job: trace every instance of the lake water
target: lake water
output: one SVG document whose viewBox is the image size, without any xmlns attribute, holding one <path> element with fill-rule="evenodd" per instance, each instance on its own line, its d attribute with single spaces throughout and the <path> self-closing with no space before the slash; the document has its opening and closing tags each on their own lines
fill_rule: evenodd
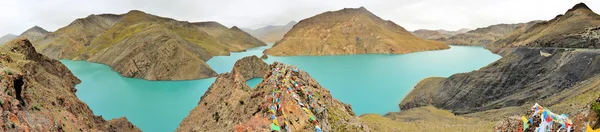
<svg viewBox="0 0 600 132">
<path fill-rule="evenodd" d="M 500 57 L 480 47 L 452 46 L 450 50 L 431 51 L 400 55 L 375 55 L 317 56 L 270 57 L 264 61 L 270 63 L 277 61 L 298 66 L 301 70 L 305 70 L 323 86 L 329 89 L 334 97 L 345 103 L 351 104 L 354 111 L 357 115 L 368 113 L 384 114 L 388 112 L 399 111 L 398 104 L 419 80 L 427 77 L 436 76 L 446 77 L 455 73 L 466 72 L 478 69 L 500 58 Z M 156 132 L 171 131 L 177 128 L 181 120 L 196 106 L 200 98 L 216 78 L 188 81 L 149 81 L 122 77 L 105 65 L 80 61 L 61 60 L 82 82 L 76 86 L 78 90 L 76 94 L 83 101 L 88 104 L 96 115 L 101 115 L 106 119 L 110 119 L 125 116 L 135 125 L 144 131 Z M 207 62 L 217 73 L 229 72 L 236 60 L 249 55 L 262 55 L 262 51 L 269 46 L 265 46 L 238 53 L 233 53 L 229 56 L 217 56 Z M 249 86 L 256 86 L 263 79 L 253 79 L 248 81 Z"/>
</svg>

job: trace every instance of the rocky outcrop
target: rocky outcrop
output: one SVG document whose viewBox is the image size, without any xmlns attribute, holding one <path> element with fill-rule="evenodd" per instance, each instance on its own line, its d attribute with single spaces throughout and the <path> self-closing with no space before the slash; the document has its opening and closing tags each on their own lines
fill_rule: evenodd
<svg viewBox="0 0 600 132">
<path fill-rule="evenodd" d="M 527 29 L 519 32 L 516 32 L 505 38 L 494 43 L 492 47 L 521 47 L 525 46 L 530 47 L 545 47 L 568 48 L 600 48 L 600 16 L 591 10 L 583 3 L 579 3 L 564 14 L 558 15 L 553 19 L 548 21 L 538 23 Z"/>
<path fill-rule="evenodd" d="M 268 26 L 256 29 L 241 29 L 243 30 L 251 35 L 256 37 L 264 42 L 269 43 L 275 43 L 281 40 L 286 33 L 297 23 L 296 21 L 292 21 L 285 25 L 269 26 Z"/>
<path fill-rule="evenodd" d="M 141 78 L 149 80 L 187 80 L 214 77 L 218 74 L 205 63 L 212 57 L 218 55 L 227 55 L 231 52 L 242 51 L 249 48 L 267 45 L 236 27 L 229 29 L 215 22 L 197 23 L 191 23 L 147 14 L 141 11 L 134 10 L 120 15 L 111 14 L 91 15 L 85 18 L 78 19 L 69 25 L 58 30 L 35 42 L 36 48 L 48 57 L 62 59 L 85 60 L 105 64 L 122 75 L 128 77 Z"/>
<path fill-rule="evenodd" d="M 2 108 L 0 118 L 0 127 L 1 131 L 141 131 L 124 118 L 114 119 L 106 122 L 102 117 L 94 115 L 88 106 L 77 98 L 75 94 L 76 90 L 75 85 L 81 82 L 67 68 L 58 61 L 47 57 L 37 52 L 29 41 L 25 39 L 19 39 L 8 43 L 0 47 L 1 54 L 0 59 L 2 70 L 2 84 L 0 87 L 0 104 Z"/>
<path fill-rule="evenodd" d="M 441 41 L 445 41 L 449 38 L 455 35 L 465 33 L 471 30 L 469 29 L 462 29 L 455 31 L 449 31 L 440 29 L 438 30 L 434 30 L 420 29 L 412 32 L 411 33 L 418 37 L 425 39 L 432 40 Z"/>
<path fill-rule="evenodd" d="M 17 36 L 13 34 L 7 34 L 1 37 L 0 38 L 0 45 L 1 45 L 14 39 L 18 37 L 19 36 Z"/>
<path fill-rule="evenodd" d="M 320 86 L 308 73 L 280 63 L 276 63 L 270 65 L 269 70 L 264 76 L 265 79 L 253 89 L 248 86 L 239 71 L 235 70 L 230 73 L 220 74 L 216 80 L 201 98 L 199 103 L 181 123 L 177 131 L 271 131 L 271 128 L 283 130 L 288 129 L 294 131 L 314 131 L 317 125 L 324 131 L 368 131 L 368 127 L 362 125 L 355 116 L 350 106 L 339 101 L 333 98 L 327 89 Z"/>
<path fill-rule="evenodd" d="M 443 41 L 447 44 L 454 45 L 459 45 L 480 46 L 485 46 L 490 44 L 497 40 L 509 35 L 516 30 L 522 30 L 526 29 L 537 23 L 541 21 L 532 21 L 527 23 L 507 24 L 502 24 L 492 25 L 487 27 L 479 28 L 463 33 L 452 36 Z"/>
<path fill-rule="evenodd" d="M 256 56 L 248 56 L 236 61 L 232 70 L 233 71 L 240 74 L 245 80 L 249 80 L 253 78 L 262 78 L 268 70 L 269 68 L 268 64 L 264 62 L 259 58 Z"/>
<path fill-rule="evenodd" d="M 336 11 L 329 11 L 303 20 L 298 23 L 285 35 L 283 39 L 275 44 L 272 48 L 265 50 L 265 54 L 279 56 L 314 55 L 335 55 L 358 54 L 401 54 L 421 51 L 432 50 L 448 49 L 449 46 L 437 41 L 426 40 L 416 37 L 402 27 L 393 22 L 384 20 L 375 15 L 363 7 L 359 8 L 347 8 Z"/>
<path fill-rule="evenodd" d="M 20 33 L 19 38 L 23 38 L 27 39 L 31 41 L 35 41 L 39 39 L 43 39 L 46 35 L 52 33 L 38 26 L 35 26 L 27 30 L 21 34 Z"/>
<path fill-rule="evenodd" d="M 268 59 L 268 56 L 265 54 L 264 54 L 259 58 L 264 59 Z"/>
</svg>

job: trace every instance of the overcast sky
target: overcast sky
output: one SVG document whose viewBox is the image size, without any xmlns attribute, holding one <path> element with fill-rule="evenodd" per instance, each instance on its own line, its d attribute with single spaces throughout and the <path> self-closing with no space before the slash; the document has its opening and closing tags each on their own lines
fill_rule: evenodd
<svg viewBox="0 0 600 132">
<path fill-rule="evenodd" d="M 462 28 L 472 28 L 483 27 L 494 24 L 527 22 L 533 20 L 548 20 L 553 18 L 557 15 L 563 13 L 577 3 L 584 2 L 593 10 L 600 11 L 600 0 L 209 0 L 81 0 L 0 0 L 0 36 L 9 33 L 17 35 L 29 28 L 37 25 L 46 29 L 52 31 L 67 25 L 77 18 L 82 18 L 92 14 L 110 13 L 117 14 L 122 14 L 135 9 L 160 16 L 173 18 L 178 20 L 194 22 L 201 21 L 216 21 L 230 27 L 234 25 L 245 28 L 257 28 L 268 25 L 282 25 L 292 21 L 298 21 L 326 11 L 337 10 L 347 7 L 354 8 L 362 6 L 384 19 L 391 20 L 411 31 L 418 29 L 439 29 L 456 30 Z"/>
</svg>

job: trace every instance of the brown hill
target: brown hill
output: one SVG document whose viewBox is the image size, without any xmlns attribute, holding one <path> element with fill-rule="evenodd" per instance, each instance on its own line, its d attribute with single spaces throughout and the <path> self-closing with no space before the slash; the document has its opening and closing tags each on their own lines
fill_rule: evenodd
<svg viewBox="0 0 600 132">
<path fill-rule="evenodd" d="M 229 52 L 242 51 L 248 48 L 267 45 L 234 27 L 230 29 L 223 27 L 211 28 L 198 24 L 173 20 L 173 19 L 156 16 L 139 11 L 134 10 L 125 14 L 119 15 L 108 14 L 94 15 L 79 19 L 49 35 L 45 39 L 34 42 L 38 50 L 52 58 L 83 60 L 101 63 L 111 66 L 114 70 L 127 77 L 141 78 L 151 80 L 186 80 L 213 77 L 218 75 L 204 62 L 217 55 L 229 55 Z"/>
<path fill-rule="evenodd" d="M 556 16 L 554 19 L 536 24 L 526 30 L 519 32 L 515 32 L 508 37 L 495 43 L 494 46 L 501 47 L 519 47 L 523 46 L 532 47 L 548 47 L 571 48 L 600 48 L 599 37 L 600 39 L 600 15 L 596 14 L 583 3 L 579 3 L 564 14 Z"/>
<path fill-rule="evenodd" d="M 37 52 L 29 41 L 25 39 L 19 39 L 8 43 L 0 47 L 2 54 L 0 58 L 1 66 L 2 86 L 0 86 L 0 104 L 2 108 L 0 118 L 0 131 L 140 131 L 125 118 L 121 118 L 105 121 L 102 117 L 94 115 L 87 105 L 78 99 L 75 94 L 76 90 L 75 85 L 81 82 L 63 64 L 56 60 L 47 57 Z"/>
<path fill-rule="evenodd" d="M 399 54 L 430 50 L 448 49 L 449 47 L 443 43 L 419 38 L 413 35 L 400 26 L 390 21 L 386 21 L 376 16 L 363 7 L 359 8 L 346 8 L 341 10 L 326 12 L 303 20 L 298 23 L 286 34 L 282 40 L 275 44 L 272 48 L 265 50 L 266 54 L 278 56 L 311 55 L 333 55 L 356 54 Z"/>
</svg>

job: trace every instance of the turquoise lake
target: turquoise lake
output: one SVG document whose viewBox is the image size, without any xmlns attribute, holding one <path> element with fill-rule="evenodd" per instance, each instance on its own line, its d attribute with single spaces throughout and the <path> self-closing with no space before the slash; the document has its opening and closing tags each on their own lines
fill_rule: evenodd
<svg viewBox="0 0 600 132">
<path fill-rule="evenodd" d="M 334 97 L 345 103 L 351 104 L 354 111 L 357 115 L 368 113 L 384 114 L 388 112 L 399 112 L 398 104 L 419 80 L 433 76 L 446 77 L 456 73 L 467 72 L 481 68 L 502 57 L 480 47 L 454 46 L 447 50 L 421 52 L 401 55 L 384 55 L 378 54 L 334 56 L 316 56 L 270 57 L 264 61 L 270 63 L 277 61 L 297 66 L 302 70 L 306 71 L 324 87 L 329 89 Z M 78 98 L 87 103 L 95 115 L 101 115 L 106 119 L 110 119 L 125 116 L 135 125 L 144 131 L 155 132 L 175 131 L 179 124 L 197 104 L 204 93 L 215 80 L 215 78 L 188 81 L 149 81 L 123 77 L 105 65 L 80 61 L 61 60 L 83 83 L 76 85 Z M 229 56 L 216 56 L 207 62 L 217 73 L 229 72 L 236 60 L 249 55 L 261 56 L 263 50 L 270 47 L 265 46 L 238 53 L 233 53 Z M 253 79 L 248 81 L 249 86 L 255 86 L 263 79 Z"/>
</svg>

